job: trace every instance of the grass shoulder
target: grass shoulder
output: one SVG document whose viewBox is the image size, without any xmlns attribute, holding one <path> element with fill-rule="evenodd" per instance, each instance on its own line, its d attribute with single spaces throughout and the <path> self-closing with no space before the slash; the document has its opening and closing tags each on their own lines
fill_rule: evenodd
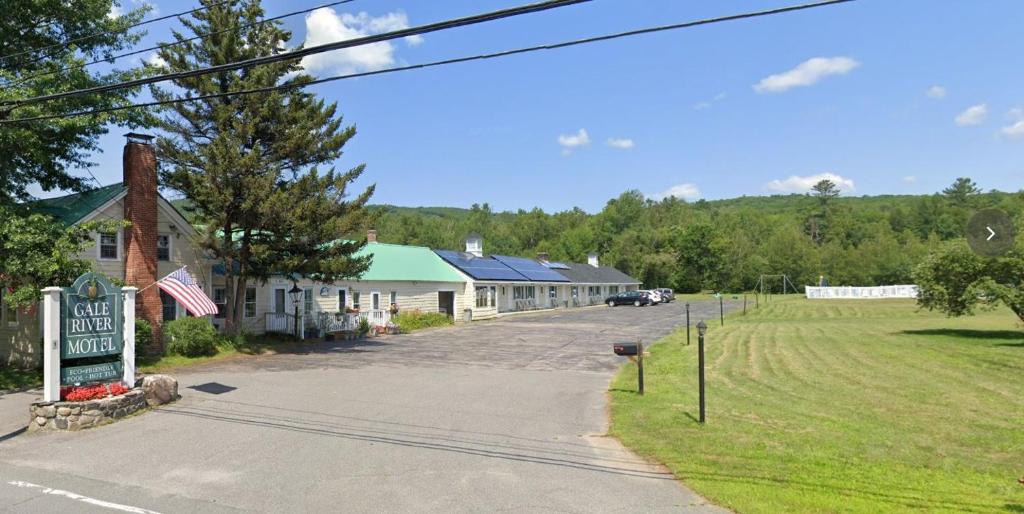
<svg viewBox="0 0 1024 514">
<path fill-rule="evenodd" d="M 740 512 L 1024 511 L 1024 490 L 1016 481 L 1023 474 L 1019 450 L 1024 444 L 1024 333 L 1007 309 L 954 320 L 918 309 L 912 300 L 813 301 L 781 297 L 745 316 L 735 313 L 727 317 L 725 328 L 712 323 L 706 340 L 708 424 L 697 424 L 697 344 L 686 345 L 685 331 L 672 334 L 650 348 L 651 356 L 645 360 L 646 396 L 636 395 L 636 365 L 626 364 L 611 384 L 611 434 L 638 453 L 662 462 L 680 479 L 713 502 Z"/>
</svg>

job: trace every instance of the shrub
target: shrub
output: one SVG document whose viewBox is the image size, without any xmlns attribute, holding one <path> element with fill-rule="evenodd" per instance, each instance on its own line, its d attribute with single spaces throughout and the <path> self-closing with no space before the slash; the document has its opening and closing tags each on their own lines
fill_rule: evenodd
<svg viewBox="0 0 1024 514">
<path fill-rule="evenodd" d="M 360 318 L 357 329 L 360 337 L 367 335 L 370 332 L 371 328 L 369 321 L 365 318 Z"/>
<path fill-rule="evenodd" d="M 186 317 L 172 321 L 166 324 L 164 330 L 164 336 L 166 340 L 166 346 L 169 353 L 181 355 L 187 357 L 196 357 L 213 355 L 217 353 L 217 344 L 221 339 L 215 328 L 207 319 L 203 318 Z"/>
<path fill-rule="evenodd" d="M 403 312 L 393 317 L 392 322 L 398 326 L 401 332 L 405 333 L 425 328 L 451 325 L 453 322 L 452 318 L 445 314 L 441 313 L 424 313 L 418 310 L 407 312 Z"/>
<path fill-rule="evenodd" d="M 152 326 L 147 320 L 140 318 L 136 318 L 135 323 L 135 341 L 136 355 L 140 355 L 146 351 L 151 347 L 153 339 L 153 331 Z"/>
</svg>

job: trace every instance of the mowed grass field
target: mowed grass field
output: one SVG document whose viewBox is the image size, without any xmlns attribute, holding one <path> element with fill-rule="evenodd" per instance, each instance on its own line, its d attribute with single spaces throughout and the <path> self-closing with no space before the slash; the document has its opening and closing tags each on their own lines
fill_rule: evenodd
<svg viewBox="0 0 1024 514">
<path fill-rule="evenodd" d="M 947 511 L 954 512 L 1024 512 L 1024 487 L 1017 482 L 1024 474 L 1024 329 L 1007 309 L 954 320 L 918 309 L 912 300 L 810 301 L 796 297 L 776 300 L 744 315 L 733 314 L 720 329 L 718 320 L 709 320 L 706 353 L 708 424 L 698 425 L 696 329 L 691 347 L 685 345 L 685 332 L 679 332 L 654 345 L 645 364 L 646 396 L 636 396 L 636 366 L 628 364 L 611 383 L 612 434 L 639 453 L 664 463 L 686 484 L 715 503 L 743 513 Z"/>
</svg>

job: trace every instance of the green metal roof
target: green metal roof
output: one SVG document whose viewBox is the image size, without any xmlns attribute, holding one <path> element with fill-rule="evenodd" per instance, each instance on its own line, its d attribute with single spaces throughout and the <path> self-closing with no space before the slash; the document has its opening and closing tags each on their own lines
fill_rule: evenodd
<svg viewBox="0 0 1024 514">
<path fill-rule="evenodd" d="M 357 253 L 358 257 L 373 254 L 372 264 L 359 280 L 366 281 L 404 281 L 462 282 L 466 281 L 461 275 L 427 247 L 399 245 L 380 243 L 369 243 Z"/>
<path fill-rule="evenodd" d="M 66 225 L 70 226 L 81 221 L 84 217 L 113 199 L 125 191 L 125 186 L 122 182 L 80 193 L 59 197 L 40 200 L 31 203 L 27 206 L 33 211 L 42 214 L 49 214 Z"/>
</svg>

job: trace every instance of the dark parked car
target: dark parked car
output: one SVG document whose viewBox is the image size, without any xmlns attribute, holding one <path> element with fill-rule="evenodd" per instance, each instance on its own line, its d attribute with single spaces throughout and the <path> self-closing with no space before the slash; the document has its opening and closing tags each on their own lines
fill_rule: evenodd
<svg viewBox="0 0 1024 514">
<path fill-rule="evenodd" d="M 670 303 L 675 300 L 673 290 L 669 288 L 660 288 L 656 290 L 661 294 L 663 303 Z"/>
<path fill-rule="evenodd" d="M 608 297 L 605 301 L 606 304 L 611 307 L 622 305 L 646 306 L 652 304 L 651 298 L 646 292 L 638 291 L 626 291 Z"/>
</svg>

